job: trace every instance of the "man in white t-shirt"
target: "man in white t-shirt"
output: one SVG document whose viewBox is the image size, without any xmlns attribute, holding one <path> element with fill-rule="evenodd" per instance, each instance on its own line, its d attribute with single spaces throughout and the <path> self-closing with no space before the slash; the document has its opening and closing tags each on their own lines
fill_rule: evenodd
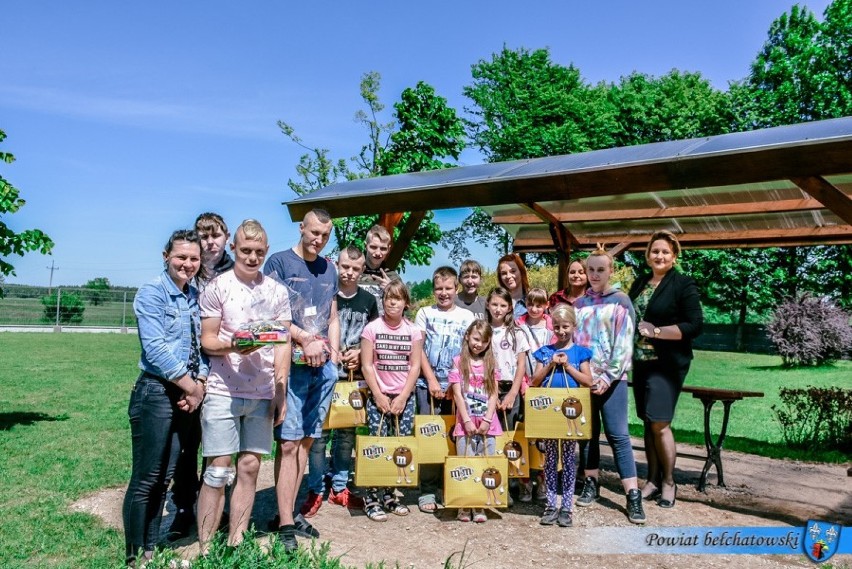
<svg viewBox="0 0 852 569">
<path fill-rule="evenodd" d="M 258 320 L 273 320 L 289 326 L 292 319 L 288 291 L 283 285 L 260 272 L 269 247 L 266 232 L 256 220 L 245 220 L 237 230 L 231 247 L 235 257 L 234 269 L 218 276 L 205 287 L 200 300 L 201 318 L 201 343 L 211 362 L 206 396 L 202 409 L 202 454 L 208 460 L 198 501 L 198 530 L 201 555 L 206 554 L 211 539 L 218 528 L 224 505 L 224 487 L 236 481 L 231 492 L 228 545 L 238 545 L 247 529 L 254 501 L 261 456 L 271 451 L 273 426 L 283 422 L 286 409 L 286 393 L 291 357 L 290 344 L 241 349 L 236 346 L 233 334 L 243 325 Z M 232 465 L 233 454 L 238 454 L 236 470 Z"/>
</svg>

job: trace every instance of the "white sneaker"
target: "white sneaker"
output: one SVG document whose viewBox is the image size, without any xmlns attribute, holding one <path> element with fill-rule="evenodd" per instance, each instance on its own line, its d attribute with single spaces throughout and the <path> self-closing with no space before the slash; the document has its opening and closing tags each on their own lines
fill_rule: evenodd
<svg viewBox="0 0 852 569">
<path fill-rule="evenodd" d="M 466 508 L 459 508 L 457 515 L 457 520 L 463 522 L 471 522 L 471 510 Z"/>
</svg>

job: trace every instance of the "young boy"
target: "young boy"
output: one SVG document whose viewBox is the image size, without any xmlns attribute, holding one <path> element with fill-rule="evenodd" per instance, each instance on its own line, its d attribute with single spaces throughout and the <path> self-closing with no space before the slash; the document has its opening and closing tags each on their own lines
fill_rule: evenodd
<svg viewBox="0 0 852 569">
<path fill-rule="evenodd" d="M 400 280 L 399 275 L 394 271 L 386 268 L 385 262 L 392 248 L 392 237 L 386 228 L 380 225 L 375 225 L 368 231 L 365 241 L 366 264 L 363 272 L 357 284 L 375 297 L 380 314 L 382 313 L 382 299 L 383 291 L 392 280 Z"/>
<path fill-rule="evenodd" d="M 422 415 L 432 414 L 433 406 L 435 414 L 450 414 L 452 410 L 452 397 L 448 388 L 448 375 L 452 368 L 453 358 L 460 353 L 464 333 L 475 318 L 472 312 L 458 307 L 456 303 L 458 284 L 458 276 L 454 268 L 444 266 L 435 270 L 433 274 L 433 291 L 436 301 L 436 305 L 420 308 L 415 318 L 415 324 L 424 334 L 423 351 L 421 361 L 421 376 L 418 380 L 416 390 L 417 412 Z M 443 478 L 441 465 L 420 465 L 421 495 L 419 499 L 419 510 L 430 514 L 437 509 L 436 492 Z"/>
<path fill-rule="evenodd" d="M 456 305 L 472 312 L 476 319 L 486 319 L 485 303 L 484 298 L 478 295 L 479 288 L 481 283 L 482 267 L 476 260 L 468 259 L 461 264 L 459 271 L 461 284 L 462 288 L 455 300 Z"/>
<path fill-rule="evenodd" d="M 234 267 L 234 261 L 227 252 L 227 244 L 230 234 L 224 220 L 218 213 L 207 212 L 199 215 L 195 222 L 195 229 L 198 234 L 202 244 L 202 263 L 204 275 L 199 279 L 202 286 L 220 274 Z"/>
<path fill-rule="evenodd" d="M 365 267 L 365 257 L 362 251 L 352 245 L 340 252 L 338 260 L 338 317 L 340 329 L 340 347 L 339 378 L 347 381 L 352 370 L 357 381 L 363 379 L 360 373 L 360 336 L 367 323 L 378 317 L 377 299 L 357 285 Z M 329 471 L 331 479 L 331 489 L 328 500 L 334 504 L 355 509 L 363 507 L 363 499 L 350 493 L 348 488 L 349 474 L 352 469 L 352 452 L 355 440 L 355 427 L 324 432 L 322 437 L 315 439 L 312 445 L 309 458 L 309 471 L 305 477 L 308 494 L 300 509 L 303 516 L 307 518 L 313 517 L 321 506 L 324 490 L 324 476 L 326 472 L 326 447 L 328 438 L 332 436 L 331 462 Z"/>
<path fill-rule="evenodd" d="M 526 297 L 527 312 L 518 319 L 518 327 L 525 332 L 529 340 L 530 348 L 527 354 L 527 378 L 531 378 L 536 368 L 536 362 L 533 355 L 537 350 L 543 346 L 551 344 L 556 341 L 553 331 L 553 327 L 550 315 L 546 313 L 549 297 L 543 288 L 537 287 L 530 289 Z M 543 500 L 547 497 L 544 481 L 540 474 L 535 476 L 531 472 L 531 478 L 522 480 L 520 486 L 520 502 L 531 502 L 533 498 L 533 476 L 539 481 L 536 492 L 536 499 Z M 526 378 L 525 383 L 522 387 L 522 395 L 527 390 Z"/>
</svg>

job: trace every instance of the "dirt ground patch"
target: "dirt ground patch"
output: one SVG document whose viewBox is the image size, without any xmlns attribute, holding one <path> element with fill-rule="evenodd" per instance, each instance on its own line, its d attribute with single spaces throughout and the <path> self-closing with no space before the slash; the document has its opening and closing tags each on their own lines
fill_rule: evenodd
<svg viewBox="0 0 852 569">
<path fill-rule="evenodd" d="M 512 509 L 490 512 L 487 524 L 458 523 L 450 509 L 433 516 L 417 511 L 414 491 L 405 500 L 413 510 L 408 517 L 391 516 L 387 523 L 372 523 L 361 513 L 325 503 L 312 521 L 321 533 L 321 541 L 330 541 L 332 553 L 343 556 L 345 564 L 361 567 L 368 562 L 384 561 L 392 567 L 397 561 L 402 568 L 440 568 L 451 553 L 467 548 L 466 566 L 489 568 L 555 567 L 594 564 L 601 567 L 658 568 L 727 568 L 733 565 L 751 567 L 813 567 L 805 555 L 610 555 L 587 558 L 600 550 L 611 550 L 625 527 L 632 527 L 624 514 L 624 498 L 607 449 L 604 445 L 601 500 L 588 508 L 575 508 L 574 528 L 543 527 L 538 524 L 541 504 L 517 504 Z M 847 465 L 825 465 L 776 460 L 728 451 L 723 454 L 726 488 L 709 485 L 705 494 L 695 489 L 703 461 L 679 457 L 676 478 L 679 487 L 676 508 L 666 511 L 646 501 L 647 526 L 662 527 L 743 526 L 804 526 L 808 519 L 826 520 L 848 526 L 852 525 L 852 478 L 847 476 Z M 71 506 L 74 510 L 95 514 L 111 527 L 122 528 L 121 507 L 125 488 L 113 488 L 85 497 Z M 252 522 L 263 529 L 275 510 L 271 462 L 263 462 Z M 190 538 L 177 544 L 181 555 L 191 559 L 197 552 L 197 544 Z M 852 567 L 852 556 L 834 556 L 831 561 L 833 567 Z M 704 449 L 680 445 L 681 453 L 700 455 Z M 640 478 L 644 475 L 645 454 L 636 452 Z M 172 512 L 168 512 L 162 528 L 168 528 Z"/>
</svg>

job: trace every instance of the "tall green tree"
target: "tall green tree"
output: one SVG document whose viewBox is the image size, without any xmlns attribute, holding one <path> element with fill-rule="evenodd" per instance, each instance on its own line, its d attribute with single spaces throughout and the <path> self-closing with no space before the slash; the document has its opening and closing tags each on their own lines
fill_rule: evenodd
<svg viewBox="0 0 852 569">
<path fill-rule="evenodd" d="M 16 212 L 26 204 L 25 200 L 21 198 L 19 190 L 9 182 L 0 173 L 0 276 L 15 275 L 14 266 L 6 260 L 10 254 L 21 256 L 30 251 L 38 251 L 44 254 L 49 254 L 53 246 L 53 241 L 42 231 L 38 229 L 31 229 L 18 232 L 9 227 L 5 220 L 7 216 Z M 15 159 L 11 153 L 0 151 L 0 163 L 11 164 Z M 0 130 L 0 144 L 6 139 L 5 131 Z M 2 289 L 0 289 L 0 296 L 2 296 Z"/>
<path fill-rule="evenodd" d="M 481 60 L 472 66 L 473 83 L 463 88 L 463 92 L 474 104 L 465 110 L 475 118 L 470 124 L 471 139 L 490 162 L 581 152 L 614 145 L 613 133 L 616 129 L 615 110 L 607 99 L 607 88 L 603 85 L 593 86 L 584 81 L 578 69 L 572 65 L 566 67 L 553 62 L 547 49 L 528 50 L 523 48 L 513 50 L 504 46 L 501 52 L 492 55 L 491 61 Z"/>
<path fill-rule="evenodd" d="M 716 135 L 728 132 L 732 118 L 730 102 L 725 93 L 712 87 L 709 81 L 699 73 L 683 72 L 675 69 L 660 77 L 635 72 L 610 86 L 609 97 L 614 108 L 617 125 L 612 134 L 615 147 Z"/>
<path fill-rule="evenodd" d="M 299 178 L 288 180 L 288 186 L 298 195 L 304 195 L 333 183 L 367 177 L 444 168 L 454 165 L 447 158 L 457 159 L 464 147 L 465 135 L 463 123 L 444 98 L 437 95 L 431 86 L 423 82 L 404 90 L 399 101 L 394 106 L 394 121 L 382 122 L 381 114 L 385 107 L 378 96 L 381 80 L 377 71 L 363 74 L 360 86 L 361 97 L 367 108 L 358 111 L 355 117 L 366 128 L 368 140 L 357 155 L 348 160 L 332 158 L 330 149 L 312 147 L 305 144 L 288 123 L 279 120 L 279 126 L 284 134 L 307 151 L 301 158 L 296 168 Z M 434 213 L 429 211 L 411 241 L 399 268 L 404 268 L 406 261 L 416 265 L 428 264 L 434 253 L 433 246 L 440 241 L 442 234 L 440 228 L 434 221 Z M 335 239 L 339 248 L 348 244 L 363 247 L 366 231 L 379 220 L 374 216 L 351 216 L 334 220 Z M 402 224 L 409 218 L 407 212 L 403 217 Z"/>
</svg>

